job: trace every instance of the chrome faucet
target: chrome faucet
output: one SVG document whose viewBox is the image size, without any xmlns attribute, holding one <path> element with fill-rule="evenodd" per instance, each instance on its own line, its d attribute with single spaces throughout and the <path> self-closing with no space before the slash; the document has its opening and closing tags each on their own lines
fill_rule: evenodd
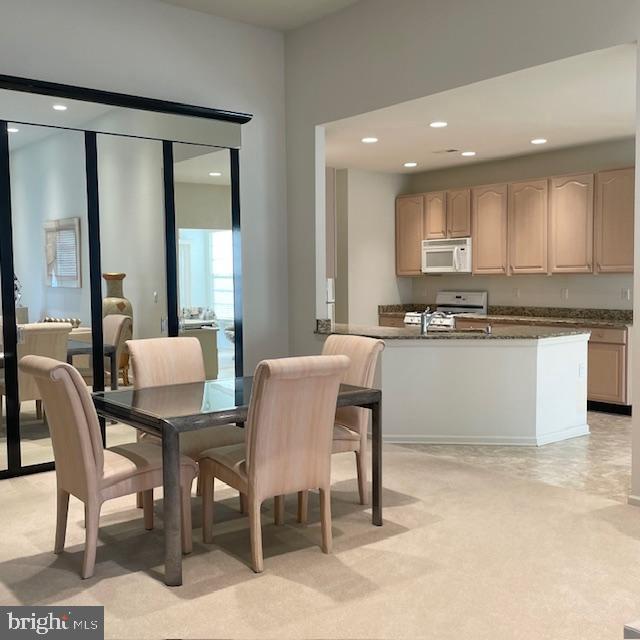
<svg viewBox="0 0 640 640">
<path fill-rule="evenodd" d="M 435 318 L 442 318 L 447 317 L 445 313 L 437 311 L 430 313 L 430 309 L 428 307 L 421 315 L 421 335 L 425 335 L 428 331 L 429 327 Z"/>
</svg>

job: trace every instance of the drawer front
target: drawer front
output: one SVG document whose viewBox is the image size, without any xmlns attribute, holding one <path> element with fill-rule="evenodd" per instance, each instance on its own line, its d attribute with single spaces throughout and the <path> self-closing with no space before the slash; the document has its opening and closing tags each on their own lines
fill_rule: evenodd
<svg viewBox="0 0 640 640">
<path fill-rule="evenodd" d="M 406 327 L 405 326 L 403 317 L 392 317 L 380 315 L 379 318 L 379 326 L 402 328 Z"/>
<path fill-rule="evenodd" d="M 584 327 L 591 330 L 590 343 L 627 344 L 627 329 L 616 329 L 592 327 Z"/>
</svg>

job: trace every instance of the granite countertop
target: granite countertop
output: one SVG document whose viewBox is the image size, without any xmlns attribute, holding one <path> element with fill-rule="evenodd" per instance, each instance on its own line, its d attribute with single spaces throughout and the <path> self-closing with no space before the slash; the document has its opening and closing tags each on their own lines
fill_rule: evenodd
<svg viewBox="0 0 640 640">
<path fill-rule="evenodd" d="M 386 340 L 394 339 L 437 340 L 466 339 L 496 340 L 519 339 L 540 339 L 560 337 L 575 335 L 588 335 L 589 331 L 579 329 L 524 326 L 520 328 L 495 326 L 490 334 L 477 330 L 463 330 L 453 331 L 431 330 L 425 335 L 421 335 L 419 327 L 409 327 L 401 328 L 348 324 L 335 324 L 333 328 L 316 332 L 323 334 L 356 335 Z"/>
<path fill-rule="evenodd" d="M 632 325 L 634 313 L 630 310 L 602 309 L 585 309 L 550 307 L 524 307 L 488 306 L 488 315 L 468 314 L 468 318 L 481 319 L 493 322 L 505 322 L 528 325 L 545 324 L 559 324 L 571 326 L 595 326 L 605 328 L 625 328 Z M 395 305 L 382 305 L 378 307 L 379 314 L 388 317 L 402 317 L 408 311 L 422 311 L 429 305 L 433 310 L 435 304 L 419 304 Z"/>
</svg>

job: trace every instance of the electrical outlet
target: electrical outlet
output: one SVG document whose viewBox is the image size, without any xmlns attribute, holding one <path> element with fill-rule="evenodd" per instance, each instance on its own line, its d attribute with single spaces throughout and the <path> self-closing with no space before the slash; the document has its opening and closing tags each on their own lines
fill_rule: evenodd
<svg viewBox="0 0 640 640">
<path fill-rule="evenodd" d="M 520 298 L 520 289 L 518 288 L 514 288 L 513 291 L 513 297 L 518 298 Z"/>
<path fill-rule="evenodd" d="M 159 303 L 158 302 L 158 293 L 159 292 L 155 291 L 153 293 L 153 299 L 155 304 Z"/>
<path fill-rule="evenodd" d="M 581 362 L 578 365 L 578 378 L 582 380 L 585 376 L 585 372 L 586 368 L 585 363 Z"/>
<path fill-rule="evenodd" d="M 623 288 L 621 291 L 621 296 L 623 301 L 630 301 L 631 299 L 631 292 L 630 288 Z"/>
<path fill-rule="evenodd" d="M 568 288 L 562 288 L 561 291 L 561 299 L 565 301 L 568 300 L 569 296 L 569 292 Z"/>
</svg>

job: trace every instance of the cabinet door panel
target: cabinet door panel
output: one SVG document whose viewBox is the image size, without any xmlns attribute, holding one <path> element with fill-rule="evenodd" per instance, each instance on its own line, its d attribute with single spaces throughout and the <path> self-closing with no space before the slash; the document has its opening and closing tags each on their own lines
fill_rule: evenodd
<svg viewBox="0 0 640 640">
<path fill-rule="evenodd" d="M 507 184 L 500 184 L 481 187 L 472 189 L 472 230 L 473 244 L 472 249 L 473 273 L 480 274 L 505 274 L 507 267 Z"/>
<path fill-rule="evenodd" d="M 512 273 L 547 273 L 547 216 L 548 206 L 547 199 L 548 193 L 547 180 L 512 183 L 509 187 L 509 230 L 508 234 L 510 269 Z"/>
<path fill-rule="evenodd" d="M 626 346 L 604 343 L 595 343 L 590 341 L 588 348 L 588 400 L 625 404 L 626 400 Z"/>
<path fill-rule="evenodd" d="M 397 198 L 396 203 L 396 275 L 421 275 L 421 244 L 423 236 L 423 196 L 406 196 Z"/>
<path fill-rule="evenodd" d="M 600 172 L 596 176 L 595 222 L 595 252 L 596 272 L 622 273 L 633 273 L 634 233 L 634 194 L 635 170 L 632 168 Z"/>
<path fill-rule="evenodd" d="M 445 192 L 433 192 L 431 193 L 426 193 L 424 197 L 425 216 L 424 225 L 424 239 L 441 239 L 447 237 L 446 208 Z"/>
<path fill-rule="evenodd" d="M 593 173 L 569 176 L 555 177 L 550 179 L 549 244 L 549 272 L 554 273 L 592 273 L 593 239 Z"/>
<path fill-rule="evenodd" d="M 468 237 L 471 235 L 471 217 L 470 194 L 470 189 L 465 189 L 451 190 L 447 192 L 446 214 L 447 220 L 447 234 L 449 238 Z"/>
</svg>

